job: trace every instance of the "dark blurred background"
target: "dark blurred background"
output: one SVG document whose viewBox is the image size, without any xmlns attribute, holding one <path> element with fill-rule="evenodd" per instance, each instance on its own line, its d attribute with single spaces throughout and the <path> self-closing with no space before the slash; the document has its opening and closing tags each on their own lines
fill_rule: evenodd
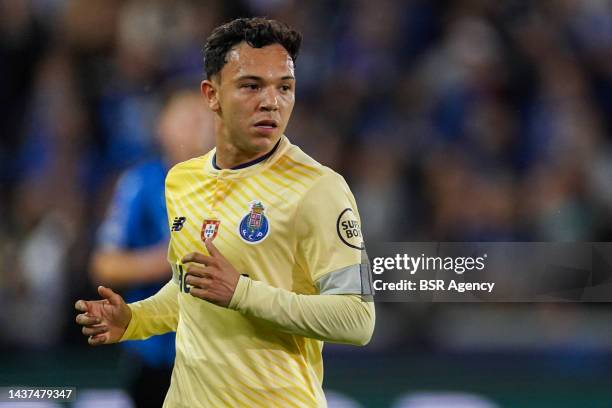
<svg viewBox="0 0 612 408">
<path fill-rule="evenodd" d="M 166 94 L 176 88 L 198 88 L 203 72 L 201 47 L 213 27 L 239 16 L 263 15 L 285 21 L 304 33 L 303 47 L 297 62 L 297 104 L 286 135 L 314 158 L 344 175 L 358 200 L 366 242 L 411 241 L 607 241 L 612 235 L 612 2 L 604 0 L 324 1 L 270 0 L 212 1 L 96 0 L 0 0 L 0 319 L 0 385 L 74 385 L 92 392 L 91 402 L 110 397 L 105 406 L 129 406 L 129 401 L 105 391 L 122 389 L 131 374 L 129 361 L 118 347 L 91 350 L 74 322 L 73 301 L 97 296 L 88 268 L 95 237 L 120 172 L 152 155 L 156 149 L 155 122 Z M 326 387 L 337 407 L 483 407 L 612 406 L 612 309 L 608 305 L 379 303 L 375 337 L 367 348 L 326 346 Z"/>
</svg>

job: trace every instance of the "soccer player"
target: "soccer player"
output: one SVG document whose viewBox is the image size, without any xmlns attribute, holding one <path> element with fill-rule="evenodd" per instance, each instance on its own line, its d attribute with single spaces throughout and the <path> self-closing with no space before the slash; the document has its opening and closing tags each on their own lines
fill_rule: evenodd
<svg viewBox="0 0 612 408">
<path fill-rule="evenodd" d="M 137 165 L 123 173 L 117 184 L 114 196 L 106 217 L 99 230 L 97 243 L 91 262 L 92 279 L 102 284 L 118 287 L 124 290 L 126 300 L 133 302 L 153 295 L 166 283 L 171 275 L 171 269 L 166 259 L 169 234 L 164 194 L 164 182 L 168 169 L 174 164 L 205 153 L 213 143 L 212 112 L 201 103 L 201 98 L 196 91 L 178 91 L 172 93 L 162 110 L 158 126 L 158 138 L 161 156 Z M 146 340 L 125 342 L 124 346 L 133 357 L 137 366 L 136 375 L 130 387 L 130 393 L 137 407 L 161 406 L 170 382 L 170 376 L 174 360 L 174 333 L 169 333 Z"/>
<path fill-rule="evenodd" d="M 235 20 L 215 29 L 205 44 L 206 79 L 201 83 L 201 93 L 215 115 L 216 148 L 205 155 L 176 165 L 166 177 L 166 197 L 171 235 L 168 254 L 174 277 L 153 297 L 128 305 L 108 287 L 98 287 L 103 301 L 77 301 L 75 307 L 82 312 L 76 319 L 92 346 L 133 339 L 142 339 L 176 330 L 176 359 L 164 407 L 324 407 L 322 349 L 323 341 L 361 345 L 369 343 L 374 327 L 374 306 L 360 295 L 370 293 L 368 270 L 355 200 L 342 177 L 313 160 L 283 136 L 294 105 L 295 81 L 294 67 L 302 35 L 280 22 L 261 18 Z"/>
</svg>

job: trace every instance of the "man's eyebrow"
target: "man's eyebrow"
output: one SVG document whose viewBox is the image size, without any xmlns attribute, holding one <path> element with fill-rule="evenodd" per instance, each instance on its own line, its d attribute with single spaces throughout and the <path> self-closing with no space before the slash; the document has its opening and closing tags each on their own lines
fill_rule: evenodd
<svg viewBox="0 0 612 408">
<path fill-rule="evenodd" d="M 234 79 L 237 81 L 250 80 L 259 81 L 263 81 L 265 80 L 261 77 L 253 75 L 244 75 Z M 295 77 L 291 75 L 288 75 L 281 77 L 281 80 L 295 80 Z"/>
<path fill-rule="evenodd" d="M 244 75 L 237 78 L 236 77 L 236 81 L 249 80 L 261 81 L 264 79 L 260 77 L 252 75 Z"/>
</svg>

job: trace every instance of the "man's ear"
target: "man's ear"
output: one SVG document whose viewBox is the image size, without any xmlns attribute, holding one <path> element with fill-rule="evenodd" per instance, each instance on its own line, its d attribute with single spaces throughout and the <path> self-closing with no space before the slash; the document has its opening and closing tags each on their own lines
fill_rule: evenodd
<svg viewBox="0 0 612 408">
<path fill-rule="evenodd" d="M 207 102 L 210 108 L 214 112 L 218 112 L 219 108 L 220 109 L 218 97 L 217 87 L 213 81 L 207 80 L 203 80 L 201 83 L 201 93 L 204 98 Z"/>
</svg>

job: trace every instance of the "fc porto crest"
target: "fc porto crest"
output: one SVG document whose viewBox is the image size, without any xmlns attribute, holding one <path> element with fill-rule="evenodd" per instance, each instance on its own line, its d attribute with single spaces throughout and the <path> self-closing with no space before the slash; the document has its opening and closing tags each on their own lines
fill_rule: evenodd
<svg viewBox="0 0 612 408">
<path fill-rule="evenodd" d="M 250 205 L 248 214 L 243 217 L 239 225 L 239 234 L 242 239 L 249 244 L 255 244 L 260 242 L 266 238 L 269 232 L 269 222 L 265 214 L 265 208 L 260 201 L 253 201 Z"/>
<path fill-rule="evenodd" d="M 203 242 L 207 239 L 214 239 L 217 235 L 219 228 L 220 220 L 208 219 L 204 219 L 201 232 L 201 238 Z"/>
</svg>

